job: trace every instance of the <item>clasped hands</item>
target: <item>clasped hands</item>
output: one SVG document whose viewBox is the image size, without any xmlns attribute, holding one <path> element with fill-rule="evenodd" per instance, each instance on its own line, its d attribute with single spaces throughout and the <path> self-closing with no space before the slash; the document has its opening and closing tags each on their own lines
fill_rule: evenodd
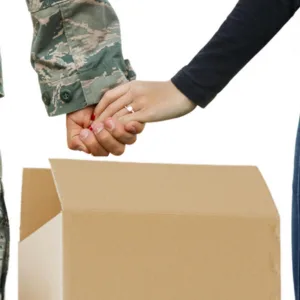
<svg viewBox="0 0 300 300">
<path fill-rule="evenodd" d="M 175 87 L 171 81 L 161 82 L 132 81 L 117 87 L 105 93 L 105 94 L 97 106 L 91 106 L 67 115 L 67 135 L 68 147 L 73 150 L 79 150 L 97 156 L 120 155 L 124 153 L 126 145 L 130 145 L 136 142 L 137 135 L 142 132 L 146 123 L 151 122 L 157 122 L 180 117 L 192 111 L 197 106 L 188 99 Z M 127 109 L 128 106 L 132 108 L 133 112 Z"/>
</svg>

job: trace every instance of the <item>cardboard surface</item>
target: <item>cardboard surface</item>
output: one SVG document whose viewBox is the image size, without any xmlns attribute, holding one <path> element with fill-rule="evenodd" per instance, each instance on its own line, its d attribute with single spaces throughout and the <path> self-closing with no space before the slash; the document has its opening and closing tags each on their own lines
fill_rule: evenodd
<svg viewBox="0 0 300 300">
<path fill-rule="evenodd" d="M 23 240 L 42 226 L 49 221 L 61 211 L 61 206 L 53 180 L 51 170 L 47 169 L 24 169 L 23 174 L 22 194 L 21 211 L 20 240 Z"/>
<path fill-rule="evenodd" d="M 19 299 L 24 299 L 63 300 L 63 271 L 62 240 L 62 215 L 60 214 L 39 229 L 33 234 L 20 243 L 19 252 L 19 258 L 20 262 L 19 267 Z"/>
<path fill-rule="evenodd" d="M 213 300 L 227 299 L 234 300 L 280 300 L 280 255 L 279 216 L 269 191 L 258 169 L 254 167 L 204 166 L 124 163 L 64 160 L 51 160 L 52 179 L 50 170 L 24 170 L 22 209 L 21 238 L 19 252 L 19 300 L 83 300 L 141 300 L 194 300 L 198 299 Z M 41 268 L 41 263 L 50 259 L 50 263 Z M 53 253 L 45 245 L 56 247 Z M 40 278 L 35 282 L 34 277 Z"/>
<path fill-rule="evenodd" d="M 127 163 L 66 160 L 51 160 L 51 166 L 62 205 L 64 210 L 81 211 L 94 210 L 112 212 L 134 212 L 211 214 L 231 215 L 235 214 L 251 216 L 276 216 L 277 212 L 267 187 L 256 167 L 224 166 L 205 166 Z"/>
</svg>

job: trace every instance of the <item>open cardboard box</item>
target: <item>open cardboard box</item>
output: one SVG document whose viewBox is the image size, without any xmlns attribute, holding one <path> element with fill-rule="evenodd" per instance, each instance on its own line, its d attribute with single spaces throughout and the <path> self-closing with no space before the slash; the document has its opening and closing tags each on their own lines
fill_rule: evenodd
<svg viewBox="0 0 300 300">
<path fill-rule="evenodd" d="M 269 191 L 257 167 L 146 164 L 64 160 L 51 160 L 51 169 L 24 169 L 22 198 L 21 227 L 19 250 L 19 300 L 230 300 L 280 300 L 280 255 L 279 216 Z"/>
</svg>

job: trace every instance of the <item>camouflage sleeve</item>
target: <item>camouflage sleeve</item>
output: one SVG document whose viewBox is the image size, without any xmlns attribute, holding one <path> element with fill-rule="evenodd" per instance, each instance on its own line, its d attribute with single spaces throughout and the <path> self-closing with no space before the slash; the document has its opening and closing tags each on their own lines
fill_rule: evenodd
<svg viewBox="0 0 300 300">
<path fill-rule="evenodd" d="M 113 8 L 107 0 L 26 0 L 32 16 L 34 31 L 31 59 L 32 65 L 38 75 L 42 97 L 49 116 L 59 115 L 76 111 L 99 102 L 105 91 L 135 78 L 135 74 L 130 65 L 129 61 L 124 59 L 122 52 L 119 20 Z"/>
</svg>

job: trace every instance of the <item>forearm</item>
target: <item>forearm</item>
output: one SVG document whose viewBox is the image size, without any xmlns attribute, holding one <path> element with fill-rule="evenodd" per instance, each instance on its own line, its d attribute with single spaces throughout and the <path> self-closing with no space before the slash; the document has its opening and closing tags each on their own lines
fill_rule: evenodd
<svg viewBox="0 0 300 300">
<path fill-rule="evenodd" d="M 192 61 L 175 75 L 172 80 L 176 87 L 191 100 L 203 108 L 209 104 L 216 96 L 245 65 L 269 42 L 294 14 L 299 7 L 298 0 L 240 0 L 234 9 L 211 40 L 207 44 L 195 57 Z"/>
</svg>

